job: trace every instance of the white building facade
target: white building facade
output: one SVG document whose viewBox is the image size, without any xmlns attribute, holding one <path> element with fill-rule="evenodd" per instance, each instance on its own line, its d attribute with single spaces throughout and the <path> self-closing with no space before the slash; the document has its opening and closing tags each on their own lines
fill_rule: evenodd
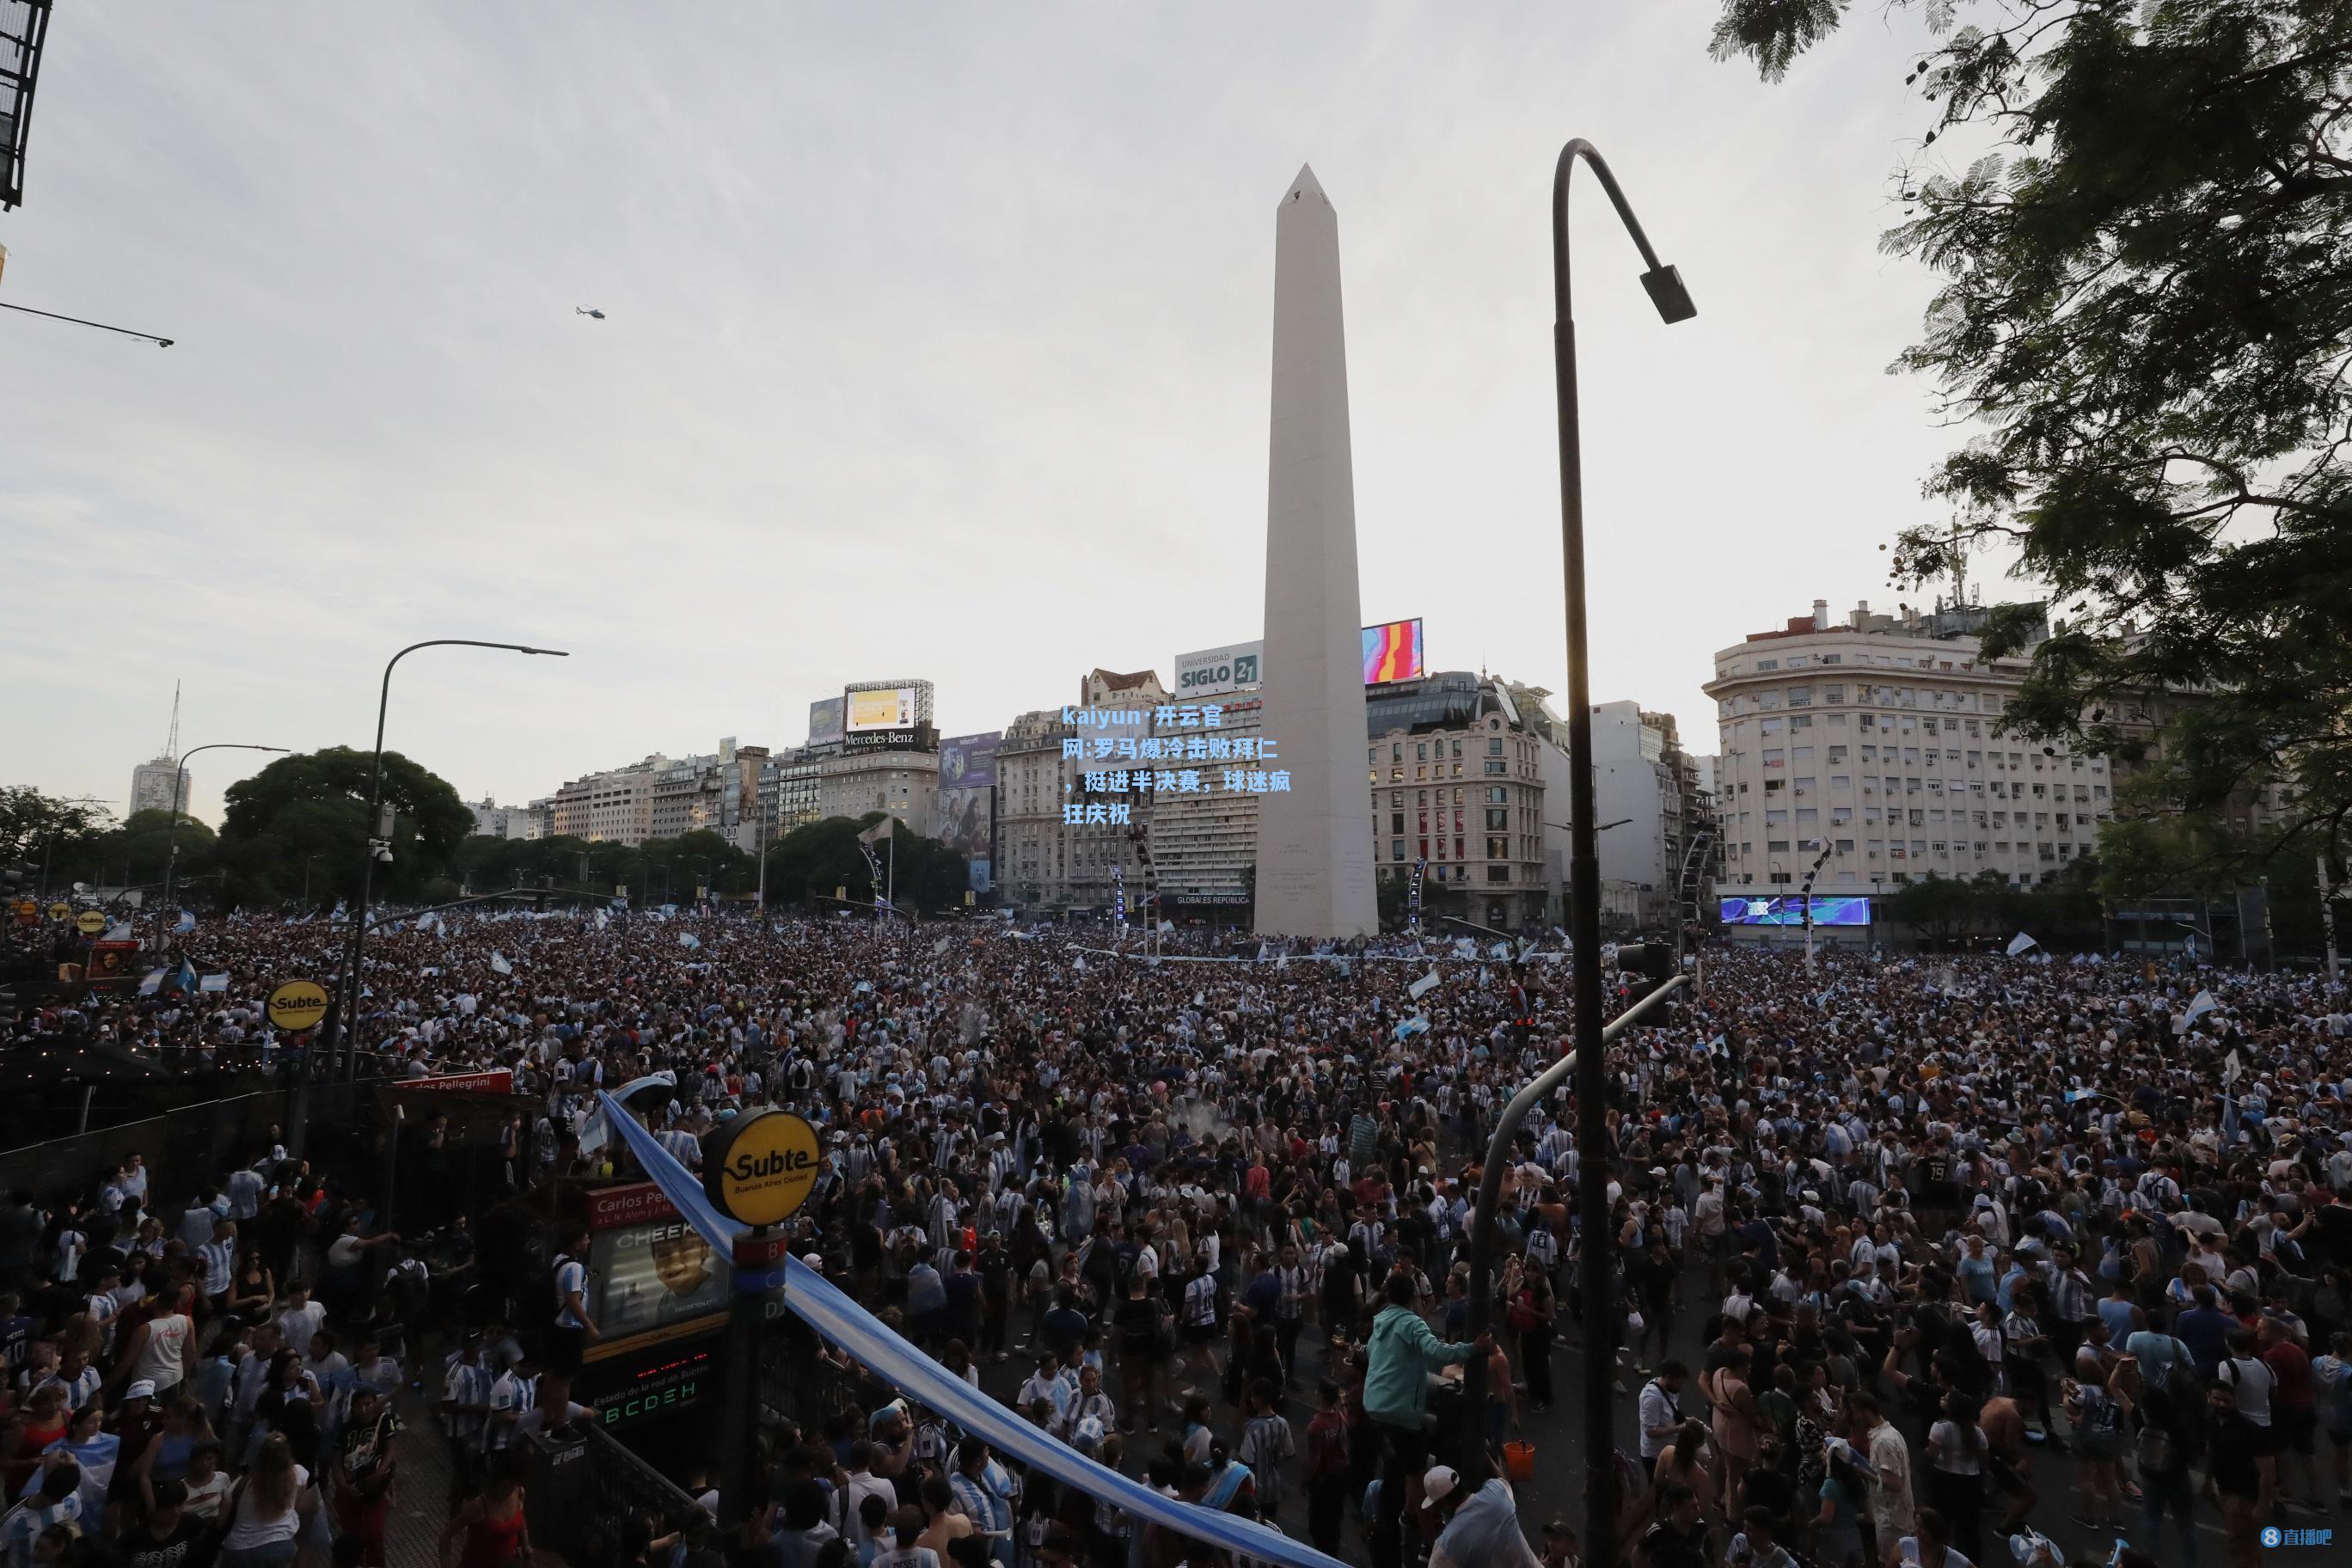
<svg viewBox="0 0 2352 1568">
<path fill-rule="evenodd" d="M 1706 692 L 1717 702 L 1720 743 L 1716 800 L 1724 842 L 1725 887 L 1794 889 L 1826 847 L 1814 892 L 1885 891 L 1932 876 L 1968 879 L 1993 870 L 2016 886 L 2054 881 L 2073 861 L 2094 852 L 2098 826 L 2113 811 L 2110 763 L 2006 733 L 2000 718 L 2025 676 L 2024 656 L 1984 661 L 1976 637 L 1986 613 L 1973 606 L 1873 616 L 1864 603 L 1839 625 L 1818 600 L 1813 614 L 1719 651 Z"/>
</svg>

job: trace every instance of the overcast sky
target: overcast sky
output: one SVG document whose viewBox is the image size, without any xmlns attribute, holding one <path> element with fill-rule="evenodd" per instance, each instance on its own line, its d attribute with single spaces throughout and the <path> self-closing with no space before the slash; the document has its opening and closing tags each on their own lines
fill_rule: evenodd
<svg viewBox="0 0 2352 1568">
<path fill-rule="evenodd" d="M 1 299 L 174 336 L 173 349 L 0 312 L 9 405 L 0 462 L 0 780 L 117 801 L 164 737 L 173 680 L 184 681 L 182 743 L 368 744 L 382 662 L 405 642 L 457 636 L 564 647 L 568 661 L 433 649 L 395 678 L 388 740 L 473 797 L 520 801 L 646 753 L 801 742 L 808 702 L 856 679 L 929 677 L 945 731 L 982 731 L 1074 696 L 1086 668 L 1135 669 L 1260 633 L 1275 206 L 1309 161 L 1340 216 L 1364 619 L 1423 616 L 1432 665 L 1564 684 L 1546 201 L 1557 146 L 1574 133 L 1601 145 L 1701 314 L 1661 328 L 1597 185 L 1580 184 L 1578 260 L 1596 697 L 1667 709 L 1711 752 L 1710 652 L 1828 600 L 1892 602 L 1880 542 L 1934 513 L 1917 481 L 1954 437 L 1933 426 L 1926 385 L 1884 370 L 1916 331 L 1931 279 L 1877 253 L 1893 164 L 1929 122 L 1902 87 L 1906 36 L 1864 14 L 1779 88 L 1706 57 L 1706 0 L 1475 6 L 1326 5 L 312 6 L 128 1 L 58 11 L 31 131 L 24 206 L 0 217 Z M 195 760 L 197 813 L 267 758 L 228 752 Z"/>
</svg>

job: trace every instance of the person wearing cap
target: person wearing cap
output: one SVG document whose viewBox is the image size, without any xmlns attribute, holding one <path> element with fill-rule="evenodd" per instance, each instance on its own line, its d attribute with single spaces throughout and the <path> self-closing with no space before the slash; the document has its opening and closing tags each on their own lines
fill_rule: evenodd
<svg viewBox="0 0 2352 1568">
<path fill-rule="evenodd" d="M 1433 1529 L 1436 1533 L 1428 1561 L 1429 1568 L 1540 1568 L 1540 1561 L 1528 1544 L 1517 1522 L 1516 1500 L 1507 1482 L 1492 1477 L 1475 1489 L 1451 1467 L 1437 1465 L 1425 1469 L 1421 1478 L 1424 1534 Z"/>
<path fill-rule="evenodd" d="M 1580 1549 L 1574 1528 L 1564 1519 L 1555 1517 L 1544 1525 L 1540 1561 L 1544 1568 L 1575 1568 L 1580 1560 Z"/>
</svg>

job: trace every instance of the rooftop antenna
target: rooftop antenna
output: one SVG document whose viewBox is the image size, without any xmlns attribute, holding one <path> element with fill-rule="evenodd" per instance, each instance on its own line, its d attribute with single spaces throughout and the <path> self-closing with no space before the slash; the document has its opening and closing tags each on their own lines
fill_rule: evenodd
<svg viewBox="0 0 2352 1568">
<path fill-rule="evenodd" d="M 1951 526 L 1950 553 L 1953 602 L 1956 609 L 1967 608 L 1967 565 L 1958 523 L 1956 520 Z"/>
<path fill-rule="evenodd" d="M 161 755 L 176 760 L 179 754 L 179 735 L 180 682 L 175 679 L 173 702 L 166 743 Z"/>
</svg>

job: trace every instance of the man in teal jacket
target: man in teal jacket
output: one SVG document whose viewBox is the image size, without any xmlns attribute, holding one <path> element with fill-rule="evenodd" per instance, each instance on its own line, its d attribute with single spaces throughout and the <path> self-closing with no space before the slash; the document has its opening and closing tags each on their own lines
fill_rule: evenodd
<svg viewBox="0 0 2352 1568">
<path fill-rule="evenodd" d="M 1385 1285 L 1386 1304 L 1376 1318 L 1370 1342 L 1363 1405 L 1385 1442 L 1378 1513 L 1369 1538 L 1373 1568 L 1397 1568 L 1402 1560 L 1401 1520 L 1409 1485 L 1417 1482 L 1428 1462 L 1428 1438 L 1423 1427 L 1430 1376 L 1442 1369 L 1475 1360 L 1482 1371 L 1494 1348 L 1490 1335 L 1467 1343 L 1448 1343 L 1440 1340 L 1412 1305 L 1417 1289 L 1411 1273 L 1392 1273 Z"/>
</svg>

